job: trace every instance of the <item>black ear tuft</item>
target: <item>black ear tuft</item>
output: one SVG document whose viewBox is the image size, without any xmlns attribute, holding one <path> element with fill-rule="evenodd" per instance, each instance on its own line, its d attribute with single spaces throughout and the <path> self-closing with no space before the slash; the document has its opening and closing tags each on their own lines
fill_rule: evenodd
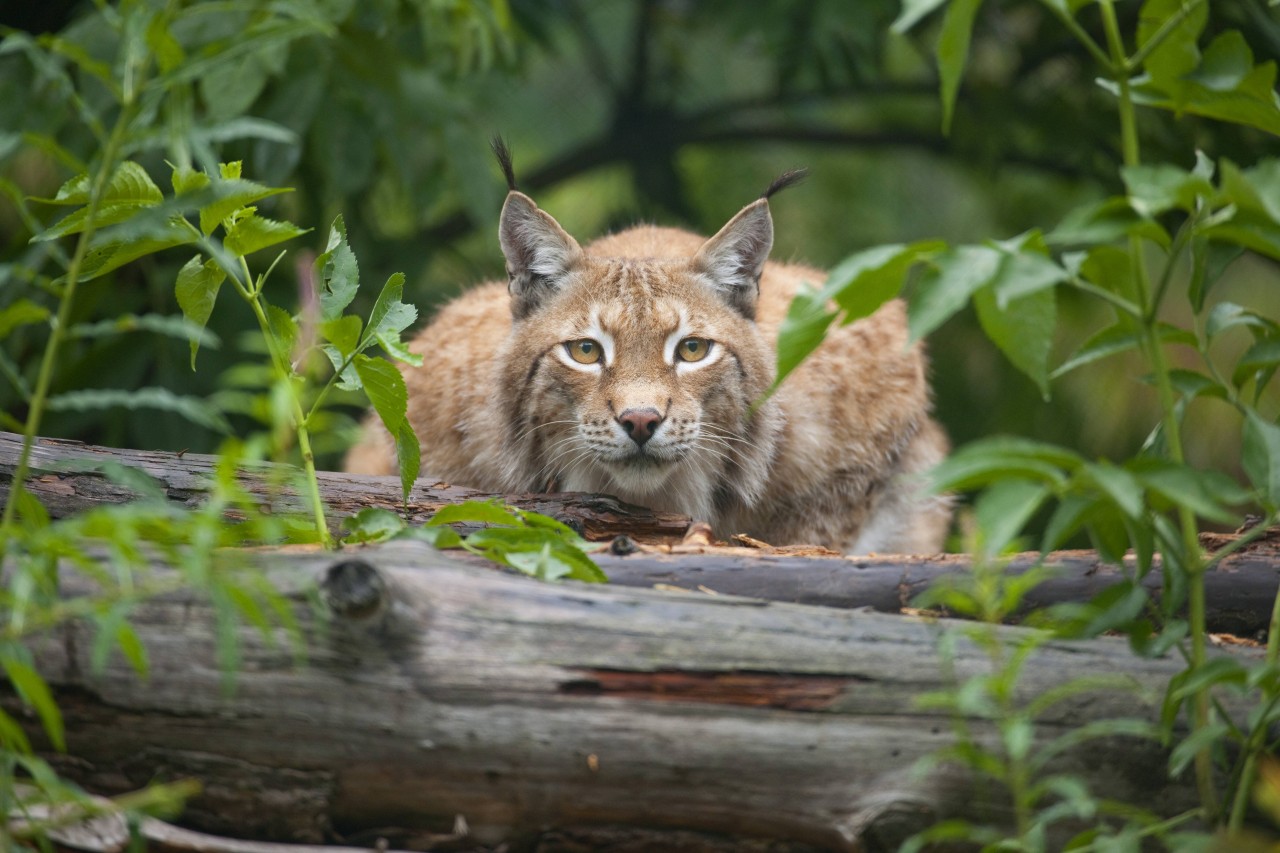
<svg viewBox="0 0 1280 853">
<path fill-rule="evenodd" d="M 759 198 L 768 199 L 778 192 L 800 183 L 808 177 L 809 171 L 806 167 L 786 171 L 773 180 Z"/>
<path fill-rule="evenodd" d="M 511 153 L 504 139 L 499 135 L 495 134 L 491 140 L 491 147 L 506 179 L 509 190 L 514 191 L 518 188 L 515 179 Z"/>
</svg>

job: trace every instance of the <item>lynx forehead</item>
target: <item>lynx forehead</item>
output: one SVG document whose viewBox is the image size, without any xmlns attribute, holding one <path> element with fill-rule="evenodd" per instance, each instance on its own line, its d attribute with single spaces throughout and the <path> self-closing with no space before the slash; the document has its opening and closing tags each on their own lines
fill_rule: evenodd
<svg viewBox="0 0 1280 853">
<path fill-rule="evenodd" d="M 613 493 L 624 500 L 709 520 L 720 536 L 743 532 L 776 544 L 815 543 L 850 552 L 939 550 L 951 513 L 946 501 L 926 494 L 920 475 L 945 455 L 946 439 L 931 418 L 924 355 L 918 345 L 908 346 L 902 304 L 892 301 L 870 318 L 832 331 L 819 349 L 766 401 L 773 374 L 777 328 L 799 286 L 826 278 L 818 269 L 767 261 L 774 236 L 768 196 L 798 179 L 789 172 L 709 239 L 671 228 L 635 227 L 582 247 L 529 198 L 511 187 L 498 229 L 510 281 L 479 286 L 446 306 L 410 346 L 424 357 L 423 368 L 402 367 L 410 393 L 409 418 L 421 443 L 424 470 L 458 483 L 499 492 L 557 490 Z M 394 465 L 392 443 L 372 422 L 346 462 L 351 472 L 390 473 Z M 498 152 L 511 184 L 509 161 Z"/>
</svg>

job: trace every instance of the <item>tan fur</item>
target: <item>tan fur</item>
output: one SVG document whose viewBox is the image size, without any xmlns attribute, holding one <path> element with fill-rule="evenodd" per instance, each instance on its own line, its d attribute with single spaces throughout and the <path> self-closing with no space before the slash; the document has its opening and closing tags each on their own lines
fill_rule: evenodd
<svg viewBox="0 0 1280 853">
<path fill-rule="evenodd" d="M 946 455 L 947 439 L 931 417 L 925 357 L 919 344 L 908 347 L 904 305 L 894 300 L 860 323 L 832 328 L 823 343 L 750 418 L 747 413 L 773 381 L 776 333 L 791 299 L 803 283 L 821 284 L 826 274 L 807 266 L 764 261 L 773 235 L 765 200 L 750 205 L 711 241 L 674 228 L 638 227 L 597 240 L 583 250 L 526 197 L 513 192 L 504 211 L 502 235 L 512 284 L 482 284 L 445 306 L 409 346 L 424 357 L 423 368 L 404 368 L 409 394 L 409 420 L 421 442 L 423 470 L 452 482 L 501 493 L 556 489 L 613 493 L 624 500 L 709 520 L 720 537 L 742 532 L 774 544 L 816 543 L 850 553 L 939 551 L 951 516 L 947 500 L 926 495 L 920 475 Z M 345 462 L 348 471 L 385 474 L 395 471 L 393 446 L 384 430 L 372 424 Z M 566 341 L 611 336 L 613 360 L 596 371 L 572 367 L 562 353 Z M 709 364 L 690 368 L 669 355 L 676 329 L 713 341 Z M 663 419 L 648 443 L 639 449 L 620 424 L 621 412 L 657 408 Z M 754 257 L 759 284 L 757 301 L 750 266 Z"/>
</svg>

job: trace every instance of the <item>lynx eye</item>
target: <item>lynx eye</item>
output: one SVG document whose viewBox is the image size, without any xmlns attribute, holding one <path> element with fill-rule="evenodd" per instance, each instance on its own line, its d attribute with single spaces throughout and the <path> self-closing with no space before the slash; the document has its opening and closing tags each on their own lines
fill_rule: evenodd
<svg viewBox="0 0 1280 853">
<path fill-rule="evenodd" d="M 590 339 L 581 339 L 568 342 L 564 344 L 569 355 L 575 362 L 588 365 L 598 363 L 601 357 L 602 350 L 601 346 L 597 341 Z"/>
<path fill-rule="evenodd" d="M 676 347 L 676 355 L 679 360 L 686 362 L 697 362 L 703 360 L 709 353 L 713 345 L 712 341 L 703 338 L 689 337 L 681 340 Z"/>
</svg>

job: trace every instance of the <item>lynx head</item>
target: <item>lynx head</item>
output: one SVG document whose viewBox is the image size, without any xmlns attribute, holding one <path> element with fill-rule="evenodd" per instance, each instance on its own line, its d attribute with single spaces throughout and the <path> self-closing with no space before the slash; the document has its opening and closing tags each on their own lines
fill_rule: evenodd
<svg viewBox="0 0 1280 853">
<path fill-rule="evenodd" d="M 532 488 L 553 482 L 565 490 L 607 492 L 629 500 L 710 519 L 720 516 L 726 502 L 754 503 L 762 492 L 779 422 L 770 403 L 752 409 L 772 383 L 774 352 L 754 323 L 760 277 L 774 237 L 767 195 L 744 208 L 714 236 L 699 245 L 686 233 L 662 229 L 636 229 L 604 240 L 605 255 L 586 250 L 530 198 L 513 189 L 501 215 L 500 240 L 507 265 L 514 328 L 501 354 L 511 461 Z"/>
</svg>

